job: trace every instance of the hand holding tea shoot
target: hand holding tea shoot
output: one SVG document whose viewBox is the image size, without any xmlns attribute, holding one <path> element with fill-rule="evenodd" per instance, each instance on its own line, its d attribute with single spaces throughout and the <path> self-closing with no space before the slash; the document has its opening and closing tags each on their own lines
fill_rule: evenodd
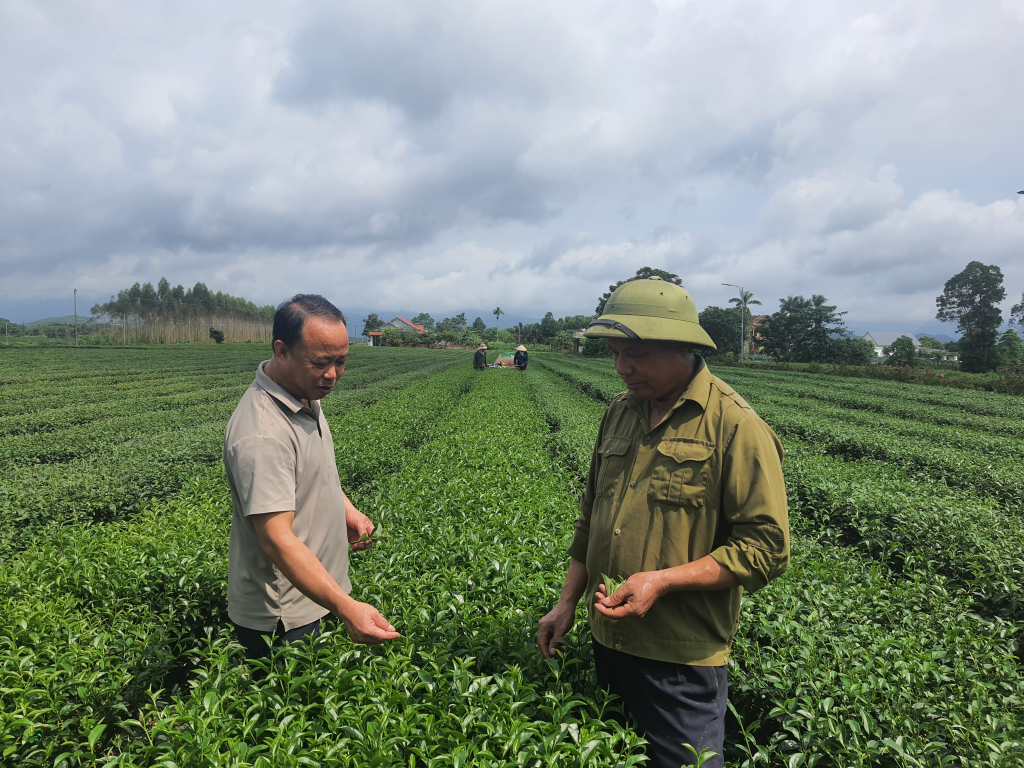
<svg viewBox="0 0 1024 768">
<path fill-rule="evenodd" d="M 382 526 L 378 525 L 372 532 L 368 533 L 365 532 L 361 534 L 359 538 L 352 542 L 354 544 L 373 544 L 385 538 Z"/>
<path fill-rule="evenodd" d="M 602 574 L 603 585 L 605 589 L 605 594 L 609 596 L 621 587 L 625 583 L 626 579 L 615 579 L 603 573 Z"/>
</svg>

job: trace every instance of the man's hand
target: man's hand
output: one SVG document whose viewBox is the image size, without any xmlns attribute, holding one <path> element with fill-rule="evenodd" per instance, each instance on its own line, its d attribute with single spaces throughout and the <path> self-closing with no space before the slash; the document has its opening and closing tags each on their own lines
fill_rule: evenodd
<svg viewBox="0 0 1024 768">
<path fill-rule="evenodd" d="M 254 515 L 251 518 L 265 554 L 292 584 L 312 600 L 342 618 L 354 643 L 377 644 L 400 637 L 399 633 L 370 605 L 356 601 L 343 590 L 311 551 L 292 533 L 293 511 Z M 373 526 L 366 518 L 356 511 L 372 531 Z"/>
<path fill-rule="evenodd" d="M 379 644 L 395 639 L 401 636 L 389 622 L 371 605 L 360 602 L 352 601 L 339 615 L 345 624 L 349 635 L 353 642 L 372 645 Z"/>
<path fill-rule="evenodd" d="M 571 557 L 569 567 L 558 603 L 538 624 L 538 645 L 543 656 L 547 659 L 554 658 L 560 651 L 560 645 L 557 641 L 565 635 L 572 628 L 575 618 L 575 609 L 586 588 L 588 576 L 585 564 Z"/>
<path fill-rule="evenodd" d="M 348 541 L 352 544 L 352 549 L 358 551 L 370 548 L 374 543 L 372 540 L 359 542 L 357 541 L 364 536 L 370 537 L 375 527 L 368 517 L 362 513 L 349 502 L 346 506 L 346 515 L 347 533 Z"/>
<path fill-rule="evenodd" d="M 606 617 L 613 619 L 634 618 L 643 617 L 662 593 L 663 585 L 662 571 L 651 571 L 637 573 L 629 577 L 612 595 L 608 596 L 604 584 L 599 585 L 595 594 L 595 609 Z"/>
<path fill-rule="evenodd" d="M 575 620 L 575 606 L 559 602 L 546 616 L 541 619 L 538 625 L 538 645 L 543 656 L 547 659 L 553 658 L 560 653 L 561 644 L 556 642 L 571 630 Z"/>
</svg>

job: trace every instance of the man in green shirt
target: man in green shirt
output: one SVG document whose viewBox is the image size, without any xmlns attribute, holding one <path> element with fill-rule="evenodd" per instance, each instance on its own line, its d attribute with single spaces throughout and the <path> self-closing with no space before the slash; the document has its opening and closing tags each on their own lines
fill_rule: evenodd
<svg viewBox="0 0 1024 768">
<path fill-rule="evenodd" d="M 727 698 L 726 663 L 737 627 L 742 594 L 760 589 L 787 569 L 789 558 L 787 502 L 781 467 L 783 451 L 778 438 L 733 389 L 713 375 L 691 348 L 716 346 L 699 324 L 695 303 L 684 289 L 655 277 L 623 284 L 608 300 L 604 314 L 592 323 L 585 336 L 608 338 L 617 370 L 629 391 L 613 399 L 601 424 L 569 554 L 570 564 L 559 602 L 539 623 L 538 644 L 547 659 L 558 653 L 558 640 L 572 628 L 577 602 L 586 594 L 597 676 L 601 684 L 620 697 L 649 743 L 650 765 L 674 768 L 696 762 L 682 744 L 719 753 L 707 766 L 721 766 Z M 626 581 L 608 596 L 602 576 Z"/>
</svg>

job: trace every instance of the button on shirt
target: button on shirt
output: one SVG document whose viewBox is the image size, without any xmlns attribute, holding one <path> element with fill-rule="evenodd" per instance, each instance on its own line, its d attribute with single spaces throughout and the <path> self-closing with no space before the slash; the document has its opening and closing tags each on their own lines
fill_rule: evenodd
<svg viewBox="0 0 1024 768">
<path fill-rule="evenodd" d="M 233 503 L 229 556 L 228 613 L 231 620 L 241 626 L 267 632 L 274 631 L 280 619 L 286 631 L 315 621 L 328 613 L 291 584 L 264 553 L 250 516 L 275 512 L 295 512 L 292 529 L 297 538 L 308 547 L 345 592 L 352 590 L 348 575 L 348 544 L 344 494 L 340 484 L 331 432 L 317 400 L 305 406 L 267 376 L 262 363 L 257 370 L 255 381 L 243 395 L 229 422 L 224 443 L 224 463 Z"/>
<path fill-rule="evenodd" d="M 640 657 L 669 662 L 702 665 L 725 665 L 736 629 L 743 591 L 755 591 L 786 570 L 790 559 L 787 502 L 781 467 L 783 449 L 776 435 L 733 389 L 712 374 L 700 358 L 694 377 L 669 414 L 653 430 L 649 429 L 649 404 L 625 392 L 612 400 L 599 432 L 569 554 L 588 566 L 587 602 L 592 633 L 599 643 Z M 710 555 L 737 578 L 741 586 L 726 590 L 674 592 L 657 599 L 645 617 L 611 620 L 594 610 L 594 593 L 605 574 L 618 579 L 640 572 L 672 568 Z"/>
</svg>

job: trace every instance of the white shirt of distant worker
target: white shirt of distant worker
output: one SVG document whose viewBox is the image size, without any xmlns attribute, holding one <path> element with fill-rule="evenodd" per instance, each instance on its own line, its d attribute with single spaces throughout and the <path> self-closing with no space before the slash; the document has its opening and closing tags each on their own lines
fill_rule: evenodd
<svg viewBox="0 0 1024 768">
<path fill-rule="evenodd" d="M 271 646 L 317 635 L 327 614 L 338 616 L 356 643 L 378 644 L 401 636 L 374 606 L 352 599 L 348 571 L 348 548 L 363 550 L 372 546 L 373 523 L 352 504 L 341 488 L 331 434 L 320 404 L 343 375 L 349 352 L 349 338 L 343 313 L 321 296 L 301 293 L 278 306 L 273 323 L 273 358 L 259 365 L 255 380 L 240 400 L 228 424 L 224 448 L 224 462 L 233 503 L 229 559 L 228 614 L 249 659 L 269 655 Z"/>
</svg>

